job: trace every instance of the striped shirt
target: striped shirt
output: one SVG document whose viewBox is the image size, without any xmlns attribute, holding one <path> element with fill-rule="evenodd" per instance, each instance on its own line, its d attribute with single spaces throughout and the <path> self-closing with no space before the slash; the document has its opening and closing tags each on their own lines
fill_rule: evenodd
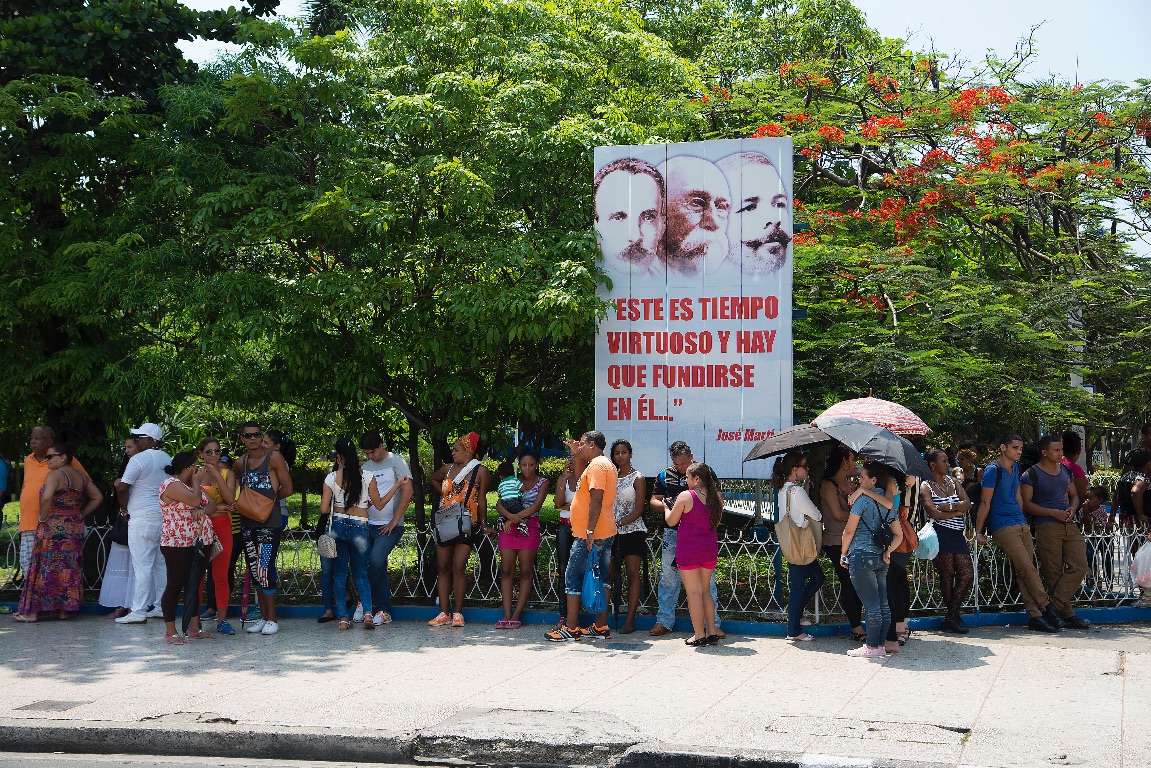
<svg viewBox="0 0 1151 768">
<path fill-rule="evenodd" d="M 942 496 L 938 495 L 940 490 L 934 482 L 926 481 L 934 505 L 938 508 L 942 505 L 958 505 L 960 501 L 955 480 L 947 475 L 945 488 L 949 490 L 949 495 Z M 964 531 L 966 526 L 966 514 L 942 520 L 933 520 L 932 524 L 959 531 Z"/>
</svg>

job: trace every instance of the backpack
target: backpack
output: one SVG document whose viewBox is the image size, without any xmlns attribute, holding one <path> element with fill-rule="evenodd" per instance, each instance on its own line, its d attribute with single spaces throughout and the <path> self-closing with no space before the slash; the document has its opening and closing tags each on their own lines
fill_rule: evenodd
<svg viewBox="0 0 1151 768">
<path fill-rule="evenodd" d="M 871 535 L 874 546 L 878 548 L 881 553 L 886 551 L 894 539 L 894 533 L 890 530 L 890 525 L 895 519 L 895 517 L 889 519 L 883 515 L 883 520 L 884 524 L 877 530 L 870 529 L 865 523 L 864 527 Z M 869 501 L 882 511 L 877 502 L 869 498 Z M 859 521 L 862 522 L 862 516 Z"/>
</svg>

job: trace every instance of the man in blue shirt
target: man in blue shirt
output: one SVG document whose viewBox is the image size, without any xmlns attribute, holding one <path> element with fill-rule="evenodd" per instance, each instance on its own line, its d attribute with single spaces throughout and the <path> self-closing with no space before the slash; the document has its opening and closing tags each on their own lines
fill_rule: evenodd
<svg viewBox="0 0 1151 768">
<path fill-rule="evenodd" d="M 1071 474 L 1063 464 L 1063 444 L 1060 434 L 1048 434 L 1039 441 L 1041 460 L 1026 471 L 1021 479 L 1021 498 L 1024 510 L 1034 521 L 1036 542 L 1043 577 L 1050 591 L 1051 605 L 1064 626 L 1084 630 L 1091 628 L 1090 622 L 1076 615 L 1071 601 L 1081 587 L 1088 568 L 1085 542 L 1074 517 L 1079 505 L 1078 494 Z"/>
<path fill-rule="evenodd" d="M 1062 623 L 1053 608 L 1034 564 L 1034 545 L 1029 527 L 1023 514 L 1018 461 L 1022 453 L 1023 441 L 1018 434 L 1008 433 L 1000 440 L 999 459 L 984 469 L 981 484 L 984 489 L 976 519 L 977 541 L 986 545 L 985 524 L 996 544 L 1008 557 L 1014 568 L 1023 603 L 1029 617 L 1028 627 L 1033 630 L 1052 633 L 1058 632 Z"/>
</svg>

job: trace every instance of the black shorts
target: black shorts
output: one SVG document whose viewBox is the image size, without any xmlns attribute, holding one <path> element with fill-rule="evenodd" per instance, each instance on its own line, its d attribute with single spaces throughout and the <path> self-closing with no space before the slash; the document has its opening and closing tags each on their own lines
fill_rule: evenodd
<svg viewBox="0 0 1151 768">
<path fill-rule="evenodd" d="M 619 557 L 624 558 L 631 556 L 647 557 L 649 552 L 646 542 L 648 535 L 646 531 L 637 531 L 630 533 L 623 534 L 615 536 Z"/>
</svg>

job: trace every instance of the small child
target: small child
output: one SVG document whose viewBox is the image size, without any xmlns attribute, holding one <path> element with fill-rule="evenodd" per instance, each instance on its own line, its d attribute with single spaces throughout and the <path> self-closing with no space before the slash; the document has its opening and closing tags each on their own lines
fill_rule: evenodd
<svg viewBox="0 0 1151 768">
<path fill-rule="evenodd" d="M 511 514 L 516 514 L 524 510 L 524 506 L 522 496 L 520 480 L 515 476 L 514 468 L 511 461 L 504 461 L 497 469 L 497 477 L 500 481 L 497 487 L 499 499 L 505 511 Z M 516 527 L 517 533 L 522 536 L 529 536 L 529 528 L 527 523 L 521 521 Z M 501 518 L 501 530 L 504 524 L 503 518 Z"/>
<path fill-rule="evenodd" d="M 1085 540 L 1088 560 L 1088 575 L 1085 581 L 1091 589 L 1105 592 L 1110 589 L 1114 570 L 1113 556 L 1108 535 L 1114 527 L 1114 516 L 1111 509 L 1106 503 L 1108 499 L 1108 490 L 1101 486 L 1092 486 L 1087 491 L 1084 502 L 1079 509 L 1079 520 Z M 1097 556 L 1099 560 L 1099 570 L 1095 568 Z"/>
<path fill-rule="evenodd" d="M 1101 486 L 1092 486 L 1088 490 L 1083 503 L 1080 508 L 1080 519 L 1084 534 L 1098 534 L 1110 532 L 1114 524 L 1110 507 L 1105 504 L 1108 500 L 1108 494 L 1107 489 Z"/>
</svg>

